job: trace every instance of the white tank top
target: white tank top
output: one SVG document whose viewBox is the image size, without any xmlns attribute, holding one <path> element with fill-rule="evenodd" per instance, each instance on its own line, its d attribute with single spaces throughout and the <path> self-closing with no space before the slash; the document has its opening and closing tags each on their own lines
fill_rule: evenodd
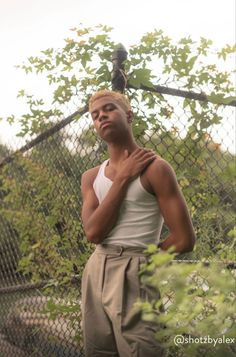
<svg viewBox="0 0 236 357">
<path fill-rule="evenodd" d="M 115 226 L 103 241 L 103 244 L 112 244 L 126 246 L 130 246 L 147 247 L 148 244 L 157 244 L 159 241 L 161 231 L 163 223 L 163 219 L 156 197 L 148 192 L 143 186 L 139 176 L 129 184 L 125 197 L 121 205 L 118 219 Z M 110 179 L 105 176 L 105 168 L 109 160 L 105 160 L 101 165 L 93 184 L 94 190 L 100 204 L 102 202 L 113 183 Z"/>
</svg>

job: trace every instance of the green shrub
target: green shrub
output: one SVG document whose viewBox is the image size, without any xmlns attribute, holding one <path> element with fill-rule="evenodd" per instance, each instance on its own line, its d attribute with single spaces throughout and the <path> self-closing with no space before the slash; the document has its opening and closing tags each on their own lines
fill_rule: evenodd
<svg viewBox="0 0 236 357">
<path fill-rule="evenodd" d="M 153 321 L 157 327 L 156 337 L 166 348 L 169 356 L 223 356 L 234 356 L 236 345 L 235 337 L 236 335 L 236 293 L 235 289 L 236 283 L 236 279 L 235 270 L 230 271 L 224 264 L 210 262 L 209 265 L 203 262 L 199 263 L 185 263 L 172 260 L 176 256 L 168 252 L 159 252 L 155 246 L 150 245 L 147 251 L 151 254 L 149 262 L 141 271 L 141 280 L 144 285 L 150 286 L 161 293 L 161 299 L 150 301 L 138 301 L 135 307 L 142 310 L 142 318 L 147 321 Z M 180 336 L 185 342 L 176 346 L 177 341 L 175 336 Z M 160 314 L 160 306 L 164 305 L 164 312 Z M 229 343 L 220 343 L 227 338 Z M 218 344 L 210 339 L 218 339 Z M 159 328 L 160 324 L 165 326 L 165 328 Z M 208 340 L 212 343 L 206 343 L 206 337 Z M 203 343 L 197 343 L 201 338 Z"/>
</svg>

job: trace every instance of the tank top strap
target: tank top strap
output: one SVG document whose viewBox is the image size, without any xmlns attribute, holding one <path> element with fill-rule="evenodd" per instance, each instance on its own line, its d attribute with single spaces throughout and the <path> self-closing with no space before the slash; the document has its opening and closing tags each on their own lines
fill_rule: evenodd
<svg viewBox="0 0 236 357">
<path fill-rule="evenodd" d="M 96 195 L 100 204 L 106 195 L 112 184 L 112 183 L 105 175 L 105 168 L 109 159 L 106 159 L 100 166 L 97 175 L 93 183 L 93 188 Z"/>
<path fill-rule="evenodd" d="M 104 161 L 100 166 L 97 176 L 101 176 L 99 175 L 105 176 L 105 167 L 106 167 L 109 160 L 110 159 L 108 159 Z"/>
</svg>

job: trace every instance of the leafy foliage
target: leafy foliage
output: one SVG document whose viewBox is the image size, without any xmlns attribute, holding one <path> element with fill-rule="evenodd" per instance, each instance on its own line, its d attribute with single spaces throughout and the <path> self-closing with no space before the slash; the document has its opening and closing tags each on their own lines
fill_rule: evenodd
<svg viewBox="0 0 236 357">
<path fill-rule="evenodd" d="M 141 280 L 145 286 L 152 286 L 156 291 L 158 297 L 161 292 L 161 299 L 150 302 L 146 301 L 141 301 L 137 302 L 136 307 L 142 311 L 143 320 L 155 322 L 157 328 L 156 337 L 166 349 L 169 356 L 198 356 L 202 355 L 211 356 L 220 356 L 224 353 L 228 356 L 233 356 L 235 351 L 232 340 L 235 336 L 236 331 L 235 328 L 236 317 L 235 310 L 236 299 L 235 288 L 235 277 L 234 273 L 229 271 L 224 265 L 215 264 L 211 263 L 210 266 L 205 266 L 204 263 L 192 264 L 173 262 L 174 254 L 166 252 L 159 252 L 155 246 L 150 245 L 147 251 L 151 254 L 150 261 L 141 271 Z M 182 336 L 187 341 L 199 341 L 200 337 L 218 338 L 219 344 L 207 343 L 182 342 L 177 347 L 175 336 Z M 165 311 L 160 313 L 160 306 L 164 306 Z M 230 343 L 219 343 L 227 338 Z M 160 329 L 160 325 L 166 327 Z"/>
<path fill-rule="evenodd" d="M 73 35 L 65 40 L 65 46 L 59 49 L 50 48 L 42 51 L 40 56 L 30 57 L 23 64 L 18 66 L 28 74 L 44 75 L 52 91 L 51 102 L 46 101 L 47 98 L 36 98 L 31 94 L 27 94 L 23 88 L 19 91 L 18 96 L 24 98 L 29 107 L 29 112 L 17 120 L 21 122 L 21 135 L 37 133 L 45 128 L 46 123 L 60 117 L 64 111 L 66 104 L 74 107 L 73 101 L 80 106 L 85 106 L 89 95 L 99 89 L 111 87 L 112 54 L 115 45 L 110 36 L 112 28 L 99 24 L 96 28 L 82 27 L 71 29 Z M 233 73 L 221 70 L 214 64 L 208 64 L 206 59 L 211 50 L 212 42 L 202 37 L 198 43 L 189 38 L 182 38 L 176 44 L 159 29 L 144 35 L 138 44 L 132 46 L 129 51 L 129 57 L 126 63 L 126 70 L 128 77 L 128 83 L 138 89 L 142 84 L 151 87 L 156 84 L 197 91 L 201 93 L 207 92 L 208 98 L 213 104 L 226 103 L 234 99 Z M 157 94 L 153 96 L 148 93 L 130 89 L 128 93 L 133 104 L 137 107 L 136 103 L 142 102 L 146 118 L 149 123 L 149 113 L 153 115 L 153 111 L 148 111 L 155 108 L 155 117 L 170 118 L 174 113 L 165 97 Z M 186 99 L 183 107 L 191 109 L 191 116 L 188 120 L 193 122 L 191 129 L 197 129 L 197 125 L 201 122 L 204 129 L 222 119 L 217 115 L 216 106 L 208 103 L 197 105 L 195 101 Z M 227 60 L 229 55 L 235 52 L 235 46 L 227 45 L 215 54 L 218 60 Z M 12 123 L 16 118 L 12 114 L 8 119 Z"/>
<path fill-rule="evenodd" d="M 235 239 L 234 216 L 235 211 L 233 182 L 235 174 L 234 155 L 224 151 L 211 135 L 211 130 L 222 123 L 227 104 L 234 99 L 233 72 L 223 71 L 211 62 L 212 42 L 203 38 L 196 42 L 189 38 L 184 38 L 175 43 L 161 31 L 155 30 L 141 37 L 139 44 L 131 46 L 125 66 L 128 80 L 127 90 L 136 118 L 133 129 L 138 143 L 154 149 L 161 156 L 171 163 L 176 171 L 180 185 L 186 198 L 198 239 L 195 251 L 186 258 L 212 258 L 216 260 L 235 261 Z M 79 284 L 83 267 L 91 250 L 84 237 L 80 218 L 81 198 L 79 184 L 82 172 L 106 158 L 105 146 L 95 138 L 87 115 L 77 119 L 77 124 L 82 126 L 76 136 L 65 130 L 36 146 L 26 155 L 18 155 L 11 164 L 6 165 L 1 175 L 1 216 L 10 225 L 17 236 L 22 256 L 19 263 L 18 269 L 34 281 L 48 280 L 47 294 L 56 294 L 66 288 L 70 304 L 57 306 L 52 301 L 47 307 L 52 316 L 79 311 Z M 112 53 L 115 45 L 110 36 L 111 28 L 101 25 L 94 28 L 72 28 L 72 37 L 65 40 L 65 46 L 59 49 L 48 48 L 35 57 L 31 56 L 20 67 L 27 74 L 38 76 L 46 80 L 51 91 L 51 96 L 46 93 L 45 98 L 38 98 L 21 88 L 17 96 L 26 101 L 29 111 L 18 118 L 11 114 L 7 119 L 11 123 L 17 121 L 21 124 L 20 136 L 39 134 L 66 115 L 69 107 L 71 112 L 87 104 L 88 97 L 98 89 L 111 88 Z M 229 328 L 230 316 L 224 305 L 231 302 L 232 279 L 227 271 L 211 268 L 206 269 L 200 265 L 169 265 L 169 256 L 162 255 L 167 261 L 160 264 L 160 256 L 154 255 L 148 270 L 153 273 L 145 282 L 161 285 L 164 295 L 168 294 L 166 281 L 172 281 L 171 289 L 177 292 L 168 314 L 173 324 L 167 318 L 164 322 L 169 324 L 164 337 L 168 339 L 174 331 L 184 332 L 186 327 L 185 320 L 190 324 L 189 333 L 198 335 L 197 327 L 202 328 L 201 334 L 213 319 L 213 310 L 217 315 L 217 327 L 221 318 L 225 321 L 225 328 Z M 154 84 L 207 94 L 208 101 L 199 102 L 185 98 L 176 102 L 176 98 L 149 91 L 140 90 L 143 85 L 153 89 Z M 234 46 L 227 45 L 216 53 L 217 61 L 223 63 L 236 50 Z M 155 305 L 143 305 L 145 316 L 155 320 Z M 209 288 L 206 293 L 200 285 L 203 280 Z M 215 306 L 219 306 L 221 312 L 216 312 Z M 162 236 L 168 232 L 166 226 Z M 175 325 L 179 318 L 180 326 Z M 221 277 L 217 283 L 216 276 Z M 72 285 L 73 278 L 77 283 Z"/>
<path fill-rule="evenodd" d="M 19 236 L 20 248 L 22 255 L 18 269 L 25 274 L 29 275 L 33 281 L 40 281 L 45 280 L 50 281 L 50 285 L 57 284 L 70 284 L 73 276 L 77 276 L 78 281 L 80 280 L 82 267 L 86 261 L 89 250 L 84 241 L 81 223 L 79 218 L 80 204 L 80 195 L 79 188 L 76 184 L 77 178 L 73 178 L 66 174 L 65 169 L 66 156 L 70 153 L 64 148 L 63 156 L 58 166 L 54 167 L 51 162 L 44 159 L 42 163 L 41 152 L 42 148 L 39 146 L 32 154 L 31 158 L 25 157 L 18 155 L 17 159 L 11 164 L 5 166 L 2 177 L 3 181 L 2 189 L 5 194 L 1 213 L 13 226 Z M 62 153 L 58 151 L 58 154 L 54 154 L 54 160 Z M 71 187 L 71 180 L 75 180 L 74 187 Z M 57 194 L 59 189 L 60 195 Z"/>
</svg>

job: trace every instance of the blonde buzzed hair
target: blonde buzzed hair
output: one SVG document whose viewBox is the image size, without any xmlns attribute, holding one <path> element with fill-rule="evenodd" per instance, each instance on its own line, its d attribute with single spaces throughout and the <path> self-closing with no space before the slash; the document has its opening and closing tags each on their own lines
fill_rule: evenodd
<svg viewBox="0 0 236 357">
<path fill-rule="evenodd" d="M 99 91 L 98 91 L 90 97 L 89 102 L 89 112 L 91 112 L 91 108 L 93 104 L 96 100 L 101 98 L 104 97 L 111 97 L 121 106 L 127 111 L 131 110 L 131 106 L 129 100 L 125 95 L 118 92 L 113 91 L 109 90 L 101 90 Z"/>
</svg>

